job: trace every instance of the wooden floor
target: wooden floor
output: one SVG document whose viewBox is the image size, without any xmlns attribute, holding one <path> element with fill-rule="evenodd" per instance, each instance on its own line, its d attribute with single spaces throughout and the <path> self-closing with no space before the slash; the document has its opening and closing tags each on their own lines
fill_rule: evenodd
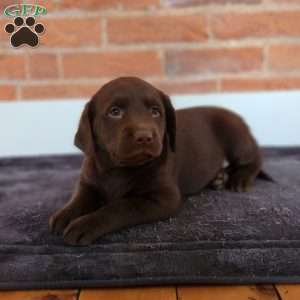
<svg viewBox="0 0 300 300">
<path fill-rule="evenodd" d="M 300 285 L 253 285 L 251 286 L 180 286 L 133 288 L 105 289 L 85 289 L 63 290 L 45 290 L 23 291 L 8 291 L 0 292 L 0 300 L 300 300 Z"/>
</svg>

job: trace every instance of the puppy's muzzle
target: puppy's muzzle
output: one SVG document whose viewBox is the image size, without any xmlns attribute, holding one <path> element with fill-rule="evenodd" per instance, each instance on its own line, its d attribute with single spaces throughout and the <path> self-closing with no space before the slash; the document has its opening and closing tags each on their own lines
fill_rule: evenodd
<svg viewBox="0 0 300 300">
<path fill-rule="evenodd" d="M 139 129 L 141 130 L 136 130 L 133 135 L 133 141 L 136 145 L 141 146 L 145 146 L 153 144 L 154 136 L 153 131 L 146 129 Z"/>
<path fill-rule="evenodd" d="M 115 155 L 122 164 L 127 165 L 127 164 L 134 165 L 139 165 L 147 162 L 159 156 L 161 151 L 161 143 L 158 135 L 153 127 L 140 126 L 133 128 L 125 128 L 122 133 L 123 133 L 122 138 L 120 138 L 120 143 Z"/>
</svg>

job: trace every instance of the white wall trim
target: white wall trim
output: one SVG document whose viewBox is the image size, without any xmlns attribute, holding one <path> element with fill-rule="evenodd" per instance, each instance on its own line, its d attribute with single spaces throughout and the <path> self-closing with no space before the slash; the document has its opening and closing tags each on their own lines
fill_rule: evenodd
<svg viewBox="0 0 300 300">
<path fill-rule="evenodd" d="M 29 155 L 75 153 L 79 151 L 73 145 L 73 137 L 76 130 L 81 112 L 86 99 L 57 99 L 48 101 L 0 102 L 0 135 L 1 139 L 0 150 L 0 157 L 7 157 Z M 266 146 L 300 146 L 300 91 L 290 91 L 286 92 L 235 93 L 199 95 L 183 95 L 171 97 L 176 108 L 181 108 L 202 105 L 210 105 L 226 107 L 240 113 L 248 123 L 260 144 Z"/>
</svg>

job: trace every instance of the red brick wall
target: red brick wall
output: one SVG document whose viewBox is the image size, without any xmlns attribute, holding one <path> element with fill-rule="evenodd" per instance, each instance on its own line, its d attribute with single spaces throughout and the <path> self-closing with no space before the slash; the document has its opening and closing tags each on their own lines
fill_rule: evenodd
<svg viewBox="0 0 300 300">
<path fill-rule="evenodd" d="M 17 100 L 76 97 L 89 97 L 105 82 L 115 77 L 126 75 L 136 75 L 150 81 L 170 94 L 219 92 L 228 91 L 246 91 L 300 88 L 300 0 L 84 0 L 62 0 L 48 1 L 43 0 L 30 2 L 35 2 L 48 7 L 48 15 L 42 17 L 38 20 L 46 25 L 46 33 L 42 36 L 39 47 L 32 49 L 25 47 L 18 49 L 10 48 L 8 36 L 2 28 L 11 19 L 0 16 L 0 100 Z M 14 5 L 15 1 L 2 0 L 0 4 L 1 12 L 9 3 Z"/>
</svg>

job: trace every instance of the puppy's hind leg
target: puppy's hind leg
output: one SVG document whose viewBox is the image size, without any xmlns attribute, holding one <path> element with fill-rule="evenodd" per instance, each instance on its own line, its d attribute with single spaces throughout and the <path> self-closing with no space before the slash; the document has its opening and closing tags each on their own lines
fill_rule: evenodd
<svg viewBox="0 0 300 300">
<path fill-rule="evenodd" d="M 251 143 L 250 147 L 246 145 L 240 145 L 240 147 L 236 147 L 228 156 L 229 166 L 227 167 L 227 171 L 229 178 L 227 184 L 227 188 L 233 191 L 240 192 L 245 192 L 249 190 L 260 171 L 261 170 L 262 162 L 261 154 L 254 140 Z"/>
<path fill-rule="evenodd" d="M 256 141 L 251 132 L 250 129 L 243 119 L 238 115 L 232 112 L 220 109 L 212 112 L 210 121 L 213 125 L 213 129 L 223 151 L 226 159 L 229 164 L 227 171 L 229 177 L 227 185 L 227 188 L 236 191 L 248 191 L 254 180 L 261 170 L 262 160 L 259 148 Z"/>
</svg>

